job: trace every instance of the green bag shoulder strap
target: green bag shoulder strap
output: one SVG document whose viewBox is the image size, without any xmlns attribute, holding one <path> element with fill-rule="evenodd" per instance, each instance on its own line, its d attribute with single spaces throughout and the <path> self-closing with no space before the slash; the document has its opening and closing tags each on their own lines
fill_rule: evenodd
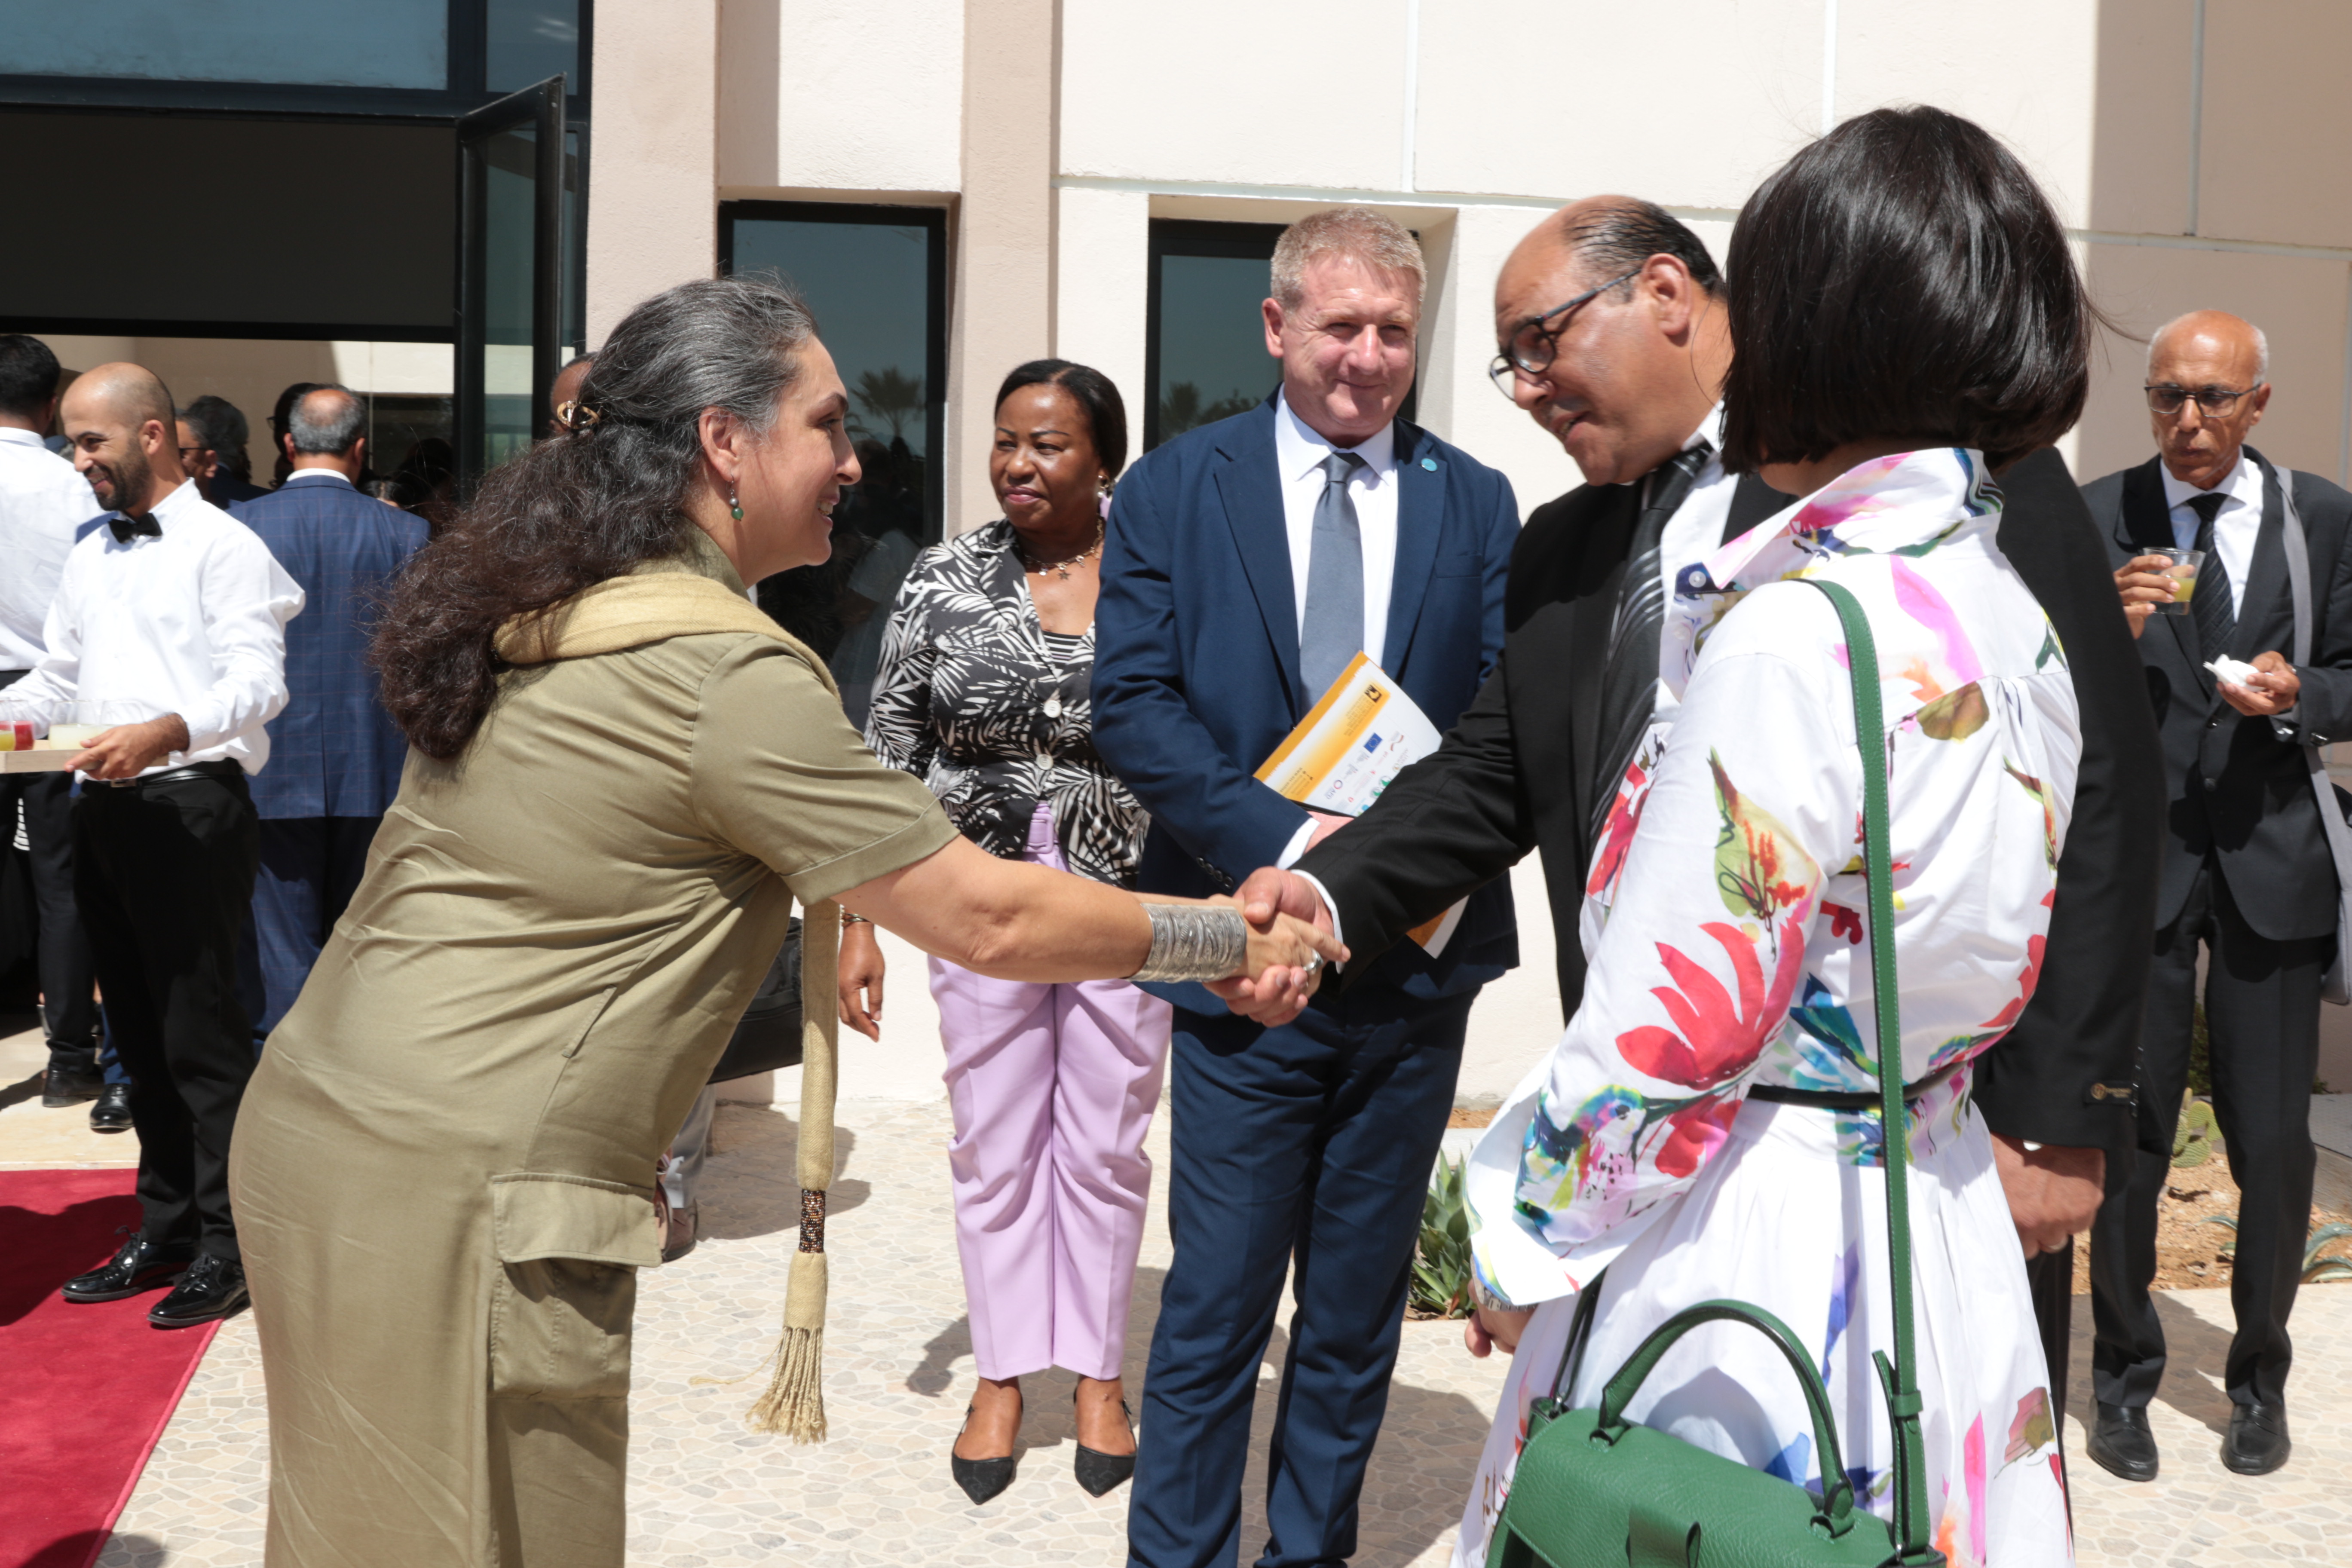
<svg viewBox="0 0 2352 1568">
<path fill-rule="evenodd" d="M 1916 1373 L 1907 1179 L 1910 1158 L 1903 1089 L 1899 989 L 1895 938 L 1886 752 L 1879 669 L 1869 619 L 1851 592 L 1837 584 L 1812 579 L 1797 579 L 1822 592 L 1836 610 L 1845 635 L 1864 786 L 1864 856 L 1867 880 L 1877 1058 L 1890 1246 L 1895 1354 L 1874 1353 L 1893 1424 L 1895 1532 L 1900 1563 L 1942 1562 L 1927 1542 L 1927 1511 L 1920 1397 Z"/>
</svg>

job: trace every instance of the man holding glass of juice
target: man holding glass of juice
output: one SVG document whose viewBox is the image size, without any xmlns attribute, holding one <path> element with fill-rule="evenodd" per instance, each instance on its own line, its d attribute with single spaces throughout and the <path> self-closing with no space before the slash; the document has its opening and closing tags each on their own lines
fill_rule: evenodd
<svg viewBox="0 0 2352 1568">
<path fill-rule="evenodd" d="M 2085 487 L 2085 501 L 2107 537 L 2116 582 L 2141 655 L 2163 746 L 2168 805 L 2138 1081 L 2139 1150 L 2109 1166 L 2105 1202 L 2093 1228 L 2094 1396 L 2089 1457 L 2126 1480 L 2154 1480 L 2159 1458 L 2146 1411 L 2165 1369 L 2165 1339 L 2148 1292 L 2155 1268 L 2157 1214 L 2188 1075 L 2200 948 L 2210 959 L 2203 986 L 2215 1105 L 2231 1171 L 2242 1194 L 2231 1294 L 2237 1325 L 2222 1379 L 2234 1408 L 2220 1457 L 2242 1475 L 2276 1470 L 2291 1451 L 2283 1393 L 2292 1356 L 2285 1326 L 2299 1282 L 2315 1162 L 2308 1124 L 2323 978 L 2336 952 L 2338 888 L 2304 751 L 2352 734 L 2352 495 L 2318 477 L 2277 467 L 2244 443 L 2270 403 L 2267 342 L 2252 323 L 2215 310 L 2171 321 L 2152 339 L 2146 391 L 2159 456 Z M 2295 647 L 2282 486 L 2290 485 L 2306 538 L 2315 620 L 2309 661 L 2298 668 L 2281 650 Z"/>
</svg>

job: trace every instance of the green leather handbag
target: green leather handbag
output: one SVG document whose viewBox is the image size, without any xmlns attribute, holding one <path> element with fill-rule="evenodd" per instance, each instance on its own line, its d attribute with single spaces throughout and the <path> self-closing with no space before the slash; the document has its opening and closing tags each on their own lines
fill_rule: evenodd
<svg viewBox="0 0 2352 1568">
<path fill-rule="evenodd" d="M 1885 1140 L 1895 1356 L 1874 1355 L 1894 1432 L 1894 1521 L 1885 1521 L 1856 1504 L 1825 1388 L 1803 1343 L 1774 1315 L 1750 1304 L 1721 1299 L 1695 1305 L 1662 1324 L 1605 1384 L 1598 1408 L 1567 1409 L 1563 1401 L 1599 1282 L 1586 1288 L 1553 1396 L 1530 1405 L 1528 1437 L 1486 1558 L 1492 1568 L 1923 1568 L 1945 1561 L 1927 1542 L 1927 1510 L 1914 1352 L 1906 1142 L 1899 1134 Z M 1784 1356 L 1809 1411 L 1824 1489 L 1822 1496 L 1625 1418 L 1626 1409 L 1666 1351 L 1693 1328 L 1715 1321 L 1742 1322 L 1766 1336 Z M 1904 1128 L 1899 1007 L 1893 919 L 1885 755 L 1876 656 L 1867 617 L 1849 592 L 1831 584 L 1807 580 L 1834 605 L 1846 635 L 1864 784 L 1865 847 L 1883 1127 Z"/>
</svg>

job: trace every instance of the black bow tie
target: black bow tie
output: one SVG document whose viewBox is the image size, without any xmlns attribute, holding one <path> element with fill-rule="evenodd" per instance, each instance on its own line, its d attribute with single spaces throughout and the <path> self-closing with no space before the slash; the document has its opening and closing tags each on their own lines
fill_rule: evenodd
<svg viewBox="0 0 2352 1568">
<path fill-rule="evenodd" d="M 118 542 L 127 543 L 135 536 L 161 537 L 163 530 L 152 515 L 131 518 L 119 513 L 109 518 L 109 524 Z"/>
</svg>

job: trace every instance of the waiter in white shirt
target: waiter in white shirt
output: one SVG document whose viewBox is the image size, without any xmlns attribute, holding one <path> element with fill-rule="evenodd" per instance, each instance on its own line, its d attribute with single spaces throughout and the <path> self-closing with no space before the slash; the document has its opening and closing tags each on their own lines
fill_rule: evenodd
<svg viewBox="0 0 2352 1568">
<path fill-rule="evenodd" d="M 78 468 L 112 514 L 68 554 L 44 629 L 45 651 L 34 672 L 0 697 L 0 719 L 109 723 L 73 762 L 85 779 L 74 810 L 76 890 L 105 994 L 111 1037 L 131 1081 L 131 1110 L 141 1142 L 142 1227 L 107 1265 L 66 1283 L 67 1301 L 110 1301 L 171 1284 L 149 1319 L 159 1327 L 182 1327 L 228 1315 L 247 1298 L 226 1183 L 229 1140 L 254 1058 L 251 1028 L 237 986 L 237 947 L 248 920 L 257 852 L 257 820 L 246 779 L 268 762 L 266 722 L 286 705 L 284 625 L 302 608 L 303 593 L 251 531 L 205 501 L 179 466 L 172 398 L 156 376 L 136 364 L 110 364 L 79 378 L 63 401 L 63 425 Z"/>
<path fill-rule="evenodd" d="M 26 334 L 0 334 L 0 690 L 21 681 L 44 656 L 43 626 L 78 529 L 103 510 L 85 479 L 42 443 L 57 411 L 59 363 L 47 343 Z M 20 816 L 31 861 L 32 883 L 39 921 L 37 968 L 49 1060 L 43 1085 L 43 1105 L 55 1109 L 96 1098 L 100 1092 L 93 963 L 73 902 L 69 776 L 59 773 L 0 774 L 0 846 L 12 838 Z"/>
</svg>

